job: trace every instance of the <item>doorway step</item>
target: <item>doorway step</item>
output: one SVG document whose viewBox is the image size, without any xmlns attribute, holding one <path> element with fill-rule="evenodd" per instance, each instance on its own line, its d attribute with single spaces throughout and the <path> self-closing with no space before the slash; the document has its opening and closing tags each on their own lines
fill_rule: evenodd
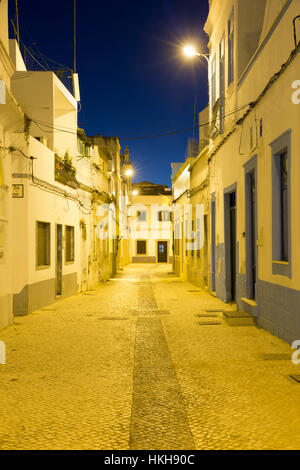
<svg viewBox="0 0 300 470">
<path fill-rule="evenodd" d="M 223 311 L 223 317 L 226 322 L 229 326 L 255 326 L 256 324 L 256 320 L 253 316 L 246 312 L 240 311 Z"/>
</svg>

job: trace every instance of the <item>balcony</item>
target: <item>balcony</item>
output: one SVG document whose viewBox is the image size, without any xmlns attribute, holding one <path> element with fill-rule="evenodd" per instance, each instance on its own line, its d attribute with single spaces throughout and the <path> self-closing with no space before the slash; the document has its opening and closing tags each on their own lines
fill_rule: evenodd
<svg viewBox="0 0 300 470">
<path fill-rule="evenodd" d="M 67 151 L 62 159 L 59 155 L 55 153 L 55 180 L 65 185 L 67 185 L 75 189 L 79 187 L 79 183 L 76 179 L 76 168 L 72 165 L 72 160 L 68 154 Z"/>
</svg>

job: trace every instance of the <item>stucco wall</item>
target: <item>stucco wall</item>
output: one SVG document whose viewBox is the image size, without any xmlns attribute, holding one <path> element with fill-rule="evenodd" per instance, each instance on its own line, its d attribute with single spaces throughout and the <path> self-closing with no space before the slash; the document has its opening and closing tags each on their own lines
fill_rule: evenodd
<svg viewBox="0 0 300 470">
<path fill-rule="evenodd" d="M 131 218 L 130 227 L 131 250 L 132 262 L 139 262 L 140 259 L 146 259 L 142 262 L 157 262 L 157 241 L 167 241 L 167 254 L 168 262 L 172 254 L 172 221 L 167 221 L 159 222 L 157 219 L 157 215 L 158 211 L 167 210 L 172 210 L 171 201 L 171 196 L 158 195 L 150 196 L 139 195 L 132 197 L 132 205 L 130 209 Z M 137 255 L 136 240 L 146 240 L 146 249 L 147 251 L 145 255 Z M 145 210 L 147 214 L 147 221 L 143 222 L 139 222 L 137 219 L 137 212 Z"/>
</svg>

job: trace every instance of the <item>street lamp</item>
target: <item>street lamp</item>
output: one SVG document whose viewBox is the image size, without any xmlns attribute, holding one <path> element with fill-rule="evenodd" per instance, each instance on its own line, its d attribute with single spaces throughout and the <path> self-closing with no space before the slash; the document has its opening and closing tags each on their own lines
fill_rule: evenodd
<svg viewBox="0 0 300 470">
<path fill-rule="evenodd" d="M 138 195 L 138 190 L 133 190 L 132 193 L 133 197 L 134 196 Z"/>
<path fill-rule="evenodd" d="M 133 174 L 133 170 L 132 169 L 128 169 L 127 171 L 126 169 L 125 175 L 127 176 L 131 176 Z"/>
<path fill-rule="evenodd" d="M 187 44 L 183 49 L 184 54 L 188 57 L 191 58 L 196 57 L 194 56 L 203 57 L 206 61 L 209 68 L 209 54 L 206 54 L 198 52 L 192 44 Z M 193 134 L 193 139 L 192 156 L 194 153 L 194 138 L 195 130 L 196 110 L 196 97 L 195 95 L 194 115 Z M 200 135 L 199 138 L 200 140 Z"/>
<path fill-rule="evenodd" d="M 195 49 L 193 45 L 186 45 L 183 50 L 184 54 L 188 57 L 191 58 L 195 56 L 197 56 L 202 57 L 206 59 L 207 63 L 209 63 L 209 56 L 208 54 L 204 54 L 199 52 Z"/>
</svg>

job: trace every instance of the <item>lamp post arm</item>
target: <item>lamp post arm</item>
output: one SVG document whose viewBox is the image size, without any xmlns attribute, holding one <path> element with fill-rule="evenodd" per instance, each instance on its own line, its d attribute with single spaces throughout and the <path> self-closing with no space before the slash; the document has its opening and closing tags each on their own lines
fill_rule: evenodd
<svg viewBox="0 0 300 470">
<path fill-rule="evenodd" d="M 201 57 L 205 58 L 207 62 L 208 65 L 209 63 L 209 55 L 201 53 L 197 53 L 198 56 Z"/>
</svg>

